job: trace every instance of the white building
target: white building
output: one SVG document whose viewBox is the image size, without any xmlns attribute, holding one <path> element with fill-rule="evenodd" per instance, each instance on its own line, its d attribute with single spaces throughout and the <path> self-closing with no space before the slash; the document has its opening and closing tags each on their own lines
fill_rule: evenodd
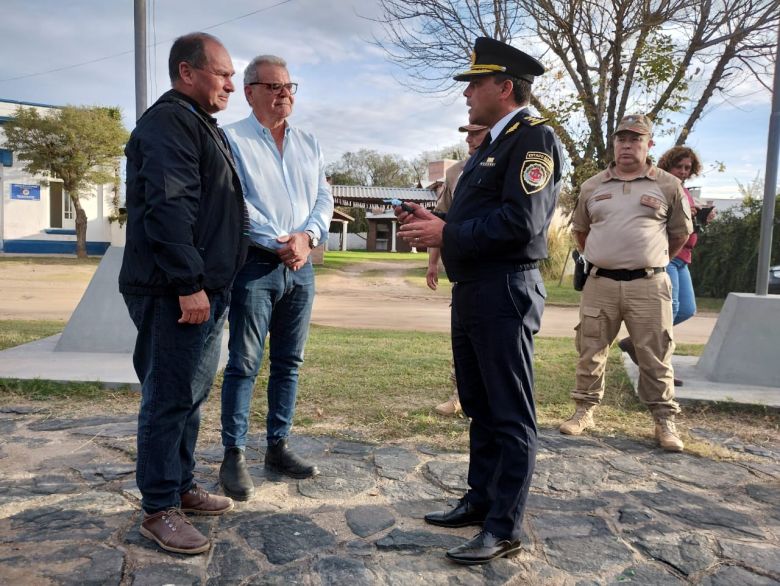
<svg viewBox="0 0 780 586">
<path fill-rule="evenodd" d="M 34 108 L 43 114 L 59 107 L 50 105 L 0 99 L 0 250 L 7 253 L 48 254 L 60 253 L 75 254 L 76 247 L 75 224 L 75 211 L 60 179 L 28 174 L 14 153 L 3 147 L 5 140 L 2 128 L 15 114 L 19 107 Z M 89 190 L 89 195 L 82 194 L 81 203 L 88 219 L 87 234 L 87 253 L 93 255 L 102 255 L 111 243 L 111 225 L 107 219 L 111 212 L 110 200 L 113 186 L 109 184 L 96 186 Z"/>
</svg>

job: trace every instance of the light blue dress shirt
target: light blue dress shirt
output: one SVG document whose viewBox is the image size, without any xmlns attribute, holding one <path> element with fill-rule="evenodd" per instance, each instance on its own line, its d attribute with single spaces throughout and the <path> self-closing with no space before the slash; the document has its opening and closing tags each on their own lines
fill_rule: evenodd
<svg viewBox="0 0 780 586">
<path fill-rule="evenodd" d="M 279 151 L 269 129 L 263 126 L 252 113 L 247 118 L 224 127 L 235 158 L 247 205 L 250 222 L 250 237 L 253 243 L 269 250 L 275 251 L 284 245 L 275 240 L 281 236 L 296 232 L 310 231 L 322 241 L 326 240 L 334 206 L 332 194 L 326 179 L 324 158 L 317 139 L 311 134 L 286 124 L 282 155 Z"/>
</svg>

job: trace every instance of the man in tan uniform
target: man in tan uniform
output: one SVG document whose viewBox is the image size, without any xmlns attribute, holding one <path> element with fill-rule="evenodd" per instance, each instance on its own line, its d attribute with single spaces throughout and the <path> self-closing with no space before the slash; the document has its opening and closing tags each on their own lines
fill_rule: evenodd
<svg viewBox="0 0 780 586">
<path fill-rule="evenodd" d="M 665 267 L 681 248 L 693 230 L 689 204 L 678 179 L 653 165 L 646 157 L 652 142 L 652 123 L 645 115 L 628 115 L 621 120 L 614 135 L 614 162 L 605 170 L 587 180 L 582 186 L 572 222 L 573 233 L 579 249 L 592 266 L 581 296 L 580 319 L 575 340 L 579 354 L 576 376 L 576 388 L 571 395 L 577 405 L 575 414 L 559 427 L 562 434 L 577 435 L 594 426 L 593 411 L 603 397 L 605 368 L 610 346 L 624 321 L 635 346 L 639 364 L 638 395 L 651 411 L 655 421 L 655 437 L 665 451 L 682 451 L 683 444 L 677 433 L 673 417 L 680 411 L 674 399 L 673 372 L 670 359 L 673 353 L 671 287 Z"/>
<path fill-rule="evenodd" d="M 445 213 L 449 210 L 458 180 L 468 159 L 455 164 L 446 170 L 443 190 L 437 202 L 434 212 Z M 468 146 L 469 158 L 477 150 L 482 143 L 489 130 L 487 126 L 472 124 L 461 126 L 458 130 L 467 134 L 465 140 Z M 450 379 L 453 387 L 453 391 L 450 399 L 436 406 L 435 410 L 440 414 L 453 416 L 462 412 L 457 390 L 454 367 L 454 362 L 451 366 Z M 438 279 L 440 255 L 440 249 L 435 247 L 428 247 L 428 267 L 426 278 L 429 289 L 436 290 L 438 283 Z"/>
</svg>

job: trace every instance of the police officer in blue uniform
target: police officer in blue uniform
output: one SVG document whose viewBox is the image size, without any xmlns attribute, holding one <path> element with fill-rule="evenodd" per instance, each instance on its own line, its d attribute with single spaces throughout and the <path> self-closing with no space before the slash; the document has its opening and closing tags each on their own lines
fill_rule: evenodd
<svg viewBox="0 0 780 586">
<path fill-rule="evenodd" d="M 537 434 L 533 389 L 533 335 L 538 331 L 546 294 L 537 262 L 547 257 L 547 234 L 561 184 L 561 147 L 547 120 L 531 116 L 526 108 L 530 99 L 532 81 L 545 70 L 538 60 L 506 44 L 489 38 L 477 38 L 470 68 L 453 79 L 469 83 L 464 93 L 469 111 L 469 123 L 490 126 L 490 134 L 465 166 L 446 216 L 440 218 L 412 203 L 396 209 L 401 235 L 415 245 L 440 247 L 447 276 L 453 283 L 452 312 L 452 344 L 460 402 L 470 420 L 469 490 L 452 510 L 427 514 L 426 522 L 443 527 L 483 526 L 474 538 L 446 552 L 449 559 L 462 564 L 482 564 L 519 551 L 522 521 L 535 463 Z"/>
</svg>

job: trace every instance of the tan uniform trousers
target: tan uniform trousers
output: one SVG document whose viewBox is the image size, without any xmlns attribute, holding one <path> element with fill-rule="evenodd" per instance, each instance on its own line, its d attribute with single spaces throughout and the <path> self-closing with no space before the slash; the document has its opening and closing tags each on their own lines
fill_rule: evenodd
<svg viewBox="0 0 780 586">
<path fill-rule="evenodd" d="M 602 276 L 590 275 L 583 288 L 580 306 L 580 322 L 576 329 L 575 343 L 579 356 L 576 372 L 576 388 L 571 395 L 575 401 L 598 405 L 603 397 L 605 385 L 605 370 L 610 346 L 619 332 L 621 322 L 625 322 L 636 351 L 639 367 L 638 395 L 653 414 L 659 416 L 673 415 L 679 412 L 679 406 L 674 400 L 673 371 L 670 360 L 674 351 L 671 287 L 668 275 L 664 271 L 649 278 L 641 278 L 630 281 L 618 281 Z"/>
</svg>

